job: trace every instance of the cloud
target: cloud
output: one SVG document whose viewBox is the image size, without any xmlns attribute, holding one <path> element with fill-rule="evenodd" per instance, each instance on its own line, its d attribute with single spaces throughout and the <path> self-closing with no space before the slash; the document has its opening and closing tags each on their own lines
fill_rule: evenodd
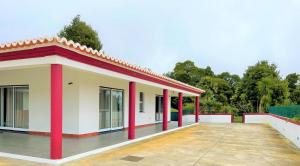
<svg viewBox="0 0 300 166">
<path fill-rule="evenodd" d="M 95 29 L 99 32 L 106 53 L 126 60 L 132 63 L 149 68 L 160 73 L 164 73 L 172 70 L 176 62 L 189 59 L 195 61 L 197 65 L 201 67 L 210 66 L 218 73 L 226 71 L 242 75 L 246 68 L 260 60 L 268 60 L 277 64 L 283 76 L 289 73 L 300 71 L 299 58 L 300 49 L 299 45 L 300 41 L 300 3 L 296 0 L 247 0 L 243 1 L 237 0 L 230 0 L 224 1 L 218 0 L 206 1 L 190 0 L 186 1 L 176 0 L 161 1 L 157 0 L 149 1 L 130 0 L 92 1 L 77 1 L 71 2 L 53 0 L 48 2 L 44 2 L 31 0 L 23 1 L 12 0 L 2 2 L 0 33 L 0 43 L 36 37 L 54 35 L 77 14 L 81 14 L 83 20 L 87 21 Z"/>
</svg>

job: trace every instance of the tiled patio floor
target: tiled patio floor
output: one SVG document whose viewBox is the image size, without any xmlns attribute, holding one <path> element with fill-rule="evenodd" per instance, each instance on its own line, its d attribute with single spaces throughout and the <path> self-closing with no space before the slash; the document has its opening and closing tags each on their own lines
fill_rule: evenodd
<svg viewBox="0 0 300 166">
<path fill-rule="evenodd" d="M 63 164 L 66 166 L 91 166 L 107 166 L 147 166 L 160 165 L 179 166 L 183 165 L 200 166 L 230 166 L 234 165 L 239 166 L 300 166 L 300 149 L 296 147 L 279 133 L 268 125 L 258 124 L 200 124 L 195 126 L 180 130 L 139 142 L 98 154 Z M 29 162 L 5 158 L 0 158 L 0 165 L 41 165 L 38 163 Z"/>
<path fill-rule="evenodd" d="M 300 149 L 296 147 L 279 133 L 268 125 L 258 124 L 199 124 L 201 125 L 191 127 L 137 143 L 79 160 L 64 164 L 66 166 L 97 165 L 106 166 L 110 166 L 114 165 L 119 166 L 148 166 L 157 165 L 180 166 L 230 166 L 234 165 L 239 166 L 300 166 Z M 138 161 L 127 161 L 123 159 L 129 156 L 142 158 Z"/>
<path fill-rule="evenodd" d="M 41 136 L 18 133 L 6 132 L 1 131 L 0 136 L 0 152 L 3 152 L 17 154 L 45 158 L 49 158 L 49 136 Z M 101 135 L 84 138 L 63 138 L 63 157 L 67 157 L 103 147 L 123 142 L 129 140 L 127 139 L 128 135 L 127 130 L 120 130 L 112 132 L 101 134 Z M 157 133 L 162 131 L 162 123 L 157 123 L 159 124 L 144 127 L 136 128 L 136 136 L 137 138 Z M 169 122 L 169 129 L 176 128 L 177 126 L 177 122 Z"/>
</svg>

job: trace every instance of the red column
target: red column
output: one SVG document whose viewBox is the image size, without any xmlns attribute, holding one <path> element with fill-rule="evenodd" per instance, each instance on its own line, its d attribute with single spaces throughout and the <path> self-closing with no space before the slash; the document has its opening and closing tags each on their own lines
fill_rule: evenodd
<svg viewBox="0 0 300 166">
<path fill-rule="evenodd" d="M 199 115 L 199 96 L 196 96 L 195 101 L 195 122 L 198 123 Z"/>
<path fill-rule="evenodd" d="M 135 82 L 129 82 L 129 120 L 128 135 L 128 139 L 135 139 L 135 102 L 136 98 L 135 100 L 136 94 L 136 86 Z"/>
<path fill-rule="evenodd" d="M 178 94 L 178 127 L 182 127 L 182 104 L 183 96 L 181 92 Z"/>
<path fill-rule="evenodd" d="M 61 159 L 62 157 L 62 65 L 60 64 L 51 64 L 51 127 L 50 154 L 50 158 L 53 159 Z"/>
<path fill-rule="evenodd" d="M 169 109 L 168 104 L 169 102 L 168 101 L 169 97 L 167 88 L 166 90 L 165 88 L 163 91 L 163 126 L 162 130 L 165 131 L 168 129 L 168 107 Z"/>
</svg>

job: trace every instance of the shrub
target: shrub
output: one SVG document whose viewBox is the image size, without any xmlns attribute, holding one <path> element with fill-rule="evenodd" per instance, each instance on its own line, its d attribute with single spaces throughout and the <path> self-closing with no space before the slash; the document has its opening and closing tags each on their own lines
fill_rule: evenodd
<svg viewBox="0 0 300 166">
<path fill-rule="evenodd" d="M 238 111 L 238 109 L 234 107 L 227 105 L 226 106 L 222 106 L 221 111 L 223 113 L 228 113 L 236 115 Z"/>
<path fill-rule="evenodd" d="M 185 103 L 183 106 L 183 113 L 184 115 L 189 114 L 194 114 L 194 111 L 195 107 L 194 103 Z"/>
</svg>

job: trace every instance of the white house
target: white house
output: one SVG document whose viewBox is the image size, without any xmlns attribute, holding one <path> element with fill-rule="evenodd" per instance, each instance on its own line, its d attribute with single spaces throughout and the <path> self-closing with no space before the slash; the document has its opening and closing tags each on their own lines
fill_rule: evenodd
<svg viewBox="0 0 300 166">
<path fill-rule="evenodd" d="M 196 109 L 195 114 L 198 118 L 199 106 L 199 95 L 205 91 L 155 73 L 148 69 L 141 68 L 91 49 L 63 38 L 54 37 L 23 41 L 0 45 L 0 129 L 23 131 L 29 134 L 42 134 L 51 136 L 51 159 L 62 159 L 62 136 L 82 137 L 95 135 L 103 131 L 128 128 L 128 139 L 135 139 L 135 127 L 161 122 L 163 123 L 163 130 L 167 130 L 170 111 L 170 96 L 179 96 L 179 116 L 178 125 L 182 126 L 182 96 L 196 96 Z"/>
</svg>

